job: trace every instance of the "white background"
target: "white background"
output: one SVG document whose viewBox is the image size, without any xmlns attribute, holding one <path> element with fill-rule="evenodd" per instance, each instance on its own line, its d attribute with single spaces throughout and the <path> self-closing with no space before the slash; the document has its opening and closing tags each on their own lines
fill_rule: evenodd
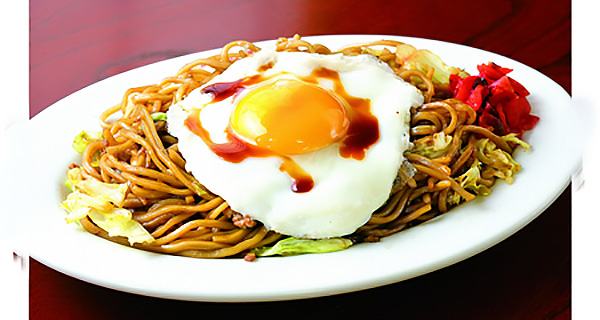
<svg viewBox="0 0 600 320">
<path fill-rule="evenodd" d="M 2 2 L 0 12 L 4 13 L 0 22 L 0 33 L 3 44 L 0 56 L 0 68 L 2 75 L 0 79 L 0 86 L 5 94 L 0 109 L 0 182 L 4 187 L 0 188 L 0 192 L 5 188 L 10 188 L 10 182 L 3 179 L 5 170 L 12 170 L 6 166 L 6 160 L 17 145 L 16 140 L 12 132 L 21 124 L 27 121 L 29 113 L 29 106 L 28 102 L 29 90 L 29 1 L 24 1 Z M 0 319 L 28 319 L 28 262 L 27 255 L 19 245 L 19 239 L 23 232 L 23 223 L 15 218 L 10 212 L 3 211 L 0 207 L 1 222 L 7 226 L 10 234 L 0 234 Z M 0 204 L 10 200 L 4 193 L 0 193 Z M 13 251 L 21 255 L 13 259 Z M 19 144 L 23 145 L 22 140 Z"/>
<path fill-rule="evenodd" d="M 600 110 L 597 94 L 598 89 L 596 76 L 600 70 L 598 66 L 600 59 L 598 52 L 597 33 L 600 29 L 598 16 L 600 5 L 597 1 L 574 0 L 572 15 L 572 41 L 573 45 L 572 58 L 572 94 L 574 107 L 585 115 L 590 121 L 588 129 L 590 134 L 586 138 L 588 143 L 583 160 L 583 166 L 580 175 L 573 177 L 572 198 L 573 213 L 572 220 L 572 314 L 574 319 L 599 319 L 600 311 L 598 307 L 598 288 L 600 284 L 600 254 L 598 248 L 600 241 L 599 225 L 600 221 L 600 209 L 595 200 L 600 190 L 600 131 L 598 125 L 600 121 Z"/>
</svg>

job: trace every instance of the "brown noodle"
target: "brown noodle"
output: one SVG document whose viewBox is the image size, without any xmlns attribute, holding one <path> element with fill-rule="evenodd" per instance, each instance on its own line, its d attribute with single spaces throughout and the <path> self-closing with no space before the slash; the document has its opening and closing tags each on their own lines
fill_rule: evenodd
<svg viewBox="0 0 600 320">
<path fill-rule="evenodd" d="M 185 161 L 177 149 L 177 139 L 168 134 L 165 121 L 152 119 L 151 113 L 163 112 L 223 71 L 235 61 L 261 49 L 246 41 L 236 41 L 225 45 L 219 55 L 194 61 L 181 68 L 176 74 L 157 84 L 127 90 L 120 103 L 106 110 L 100 117 L 104 140 L 89 144 L 82 155 L 81 171 L 84 179 L 92 178 L 109 183 L 128 183 L 129 190 L 123 207 L 133 212 L 133 218 L 145 227 L 155 239 L 152 243 L 134 244 L 136 248 L 157 252 L 200 258 L 217 258 L 243 255 L 251 249 L 275 242 L 285 236 L 268 230 L 261 224 L 233 211 L 222 198 L 209 192 L 190 174 L 184 169 Z M 457 100 L 449 99 L 447 87 L 432 82 L 432 72 L 425 73 L 414 70 L 404 70 L 400 67 L 393 67 L 396 74 L 417 86 L 423 92 L 426 103 L 412 111 L 411 138 L 412 143 L 431 143 L 433 135 L 440 132 L 453 137 L 452 146 L 448 152 L 433 159 L 408 152 L 405 157 L 412 166 L 413 175 L 402 169 L 386 204 L 374 213 L 368 222 L 348 238 L 356 242 L 374 241 L 434 217 L 449 210 L 448 197 L 455 193 L 467 201 L 476 197 L 461 186 L 455 179 L 476 159 L 475 137 L 485 136 L 510 153 L 512 149 L 508 144 L 488 130 L 473 125 L 476 115 L 472 108 Z M 300 51 L 327 54 L 332 53 L 326 46 L 308 43 L 296 36 L 290 39 L 280 38 L 277 43 L 277 51 Z M 363 54 L 368 46 L 386 46 L 378 58 L 387 62 L 395 59 L 396 54 L 392 51 L 400 42 L 385 40 L 346 48 L 336 51 L 348 55 Z M 87 217 L 79 221 L 88 232 L 115 242 L 129 245 L 125 238 L 111 237 Z M 492 177 L 486 182 L 491 185 L 495 181 Z"/>
</svg>

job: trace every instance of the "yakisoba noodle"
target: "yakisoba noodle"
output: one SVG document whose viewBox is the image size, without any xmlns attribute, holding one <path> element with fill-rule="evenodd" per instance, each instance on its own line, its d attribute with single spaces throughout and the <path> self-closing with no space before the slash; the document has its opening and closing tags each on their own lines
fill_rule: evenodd
<svg viewBox="0 0 600 320">
<path fill-rule="evenodd" d="M 170 106 L 185 98 L 190 92 L 208 82 L 234 62 L 261 49 L 249 42 L 237 41 L 226 45 L 218 55 L 189 63 L 172 76 L 157 84 L 127 90 L 120 104 L 106 110 L 100 117 L 104 140 L 90 143 L 82 153 L 81 174 L 83 179 L 93 178 L 108 183 L 128 183 L 128 192 L 122 207 L 133 212 L 132 216 L 156 239 L 149 243 L 135 243 L 133 247 L 156 252 L 200 258 L 217 258 L 246 255 L 250 249 L 274 243 L 286 236 L 268 230 L 260 223 L 232 210 L 222 198 L 209 192 L 190 174 L 184 169 L 185 161 L 177 150 L 177 139 L 167 133 L 165 121 L 152 119 L 152 113 L 167 111 Z M 409 151 L 405 154 L 407 160 L 400 171 L 386 204 L 376 211 L 367 223 L 347 238 L 355 242 L 374 241 L 446 212 L 453 206 L 474 199 L 475 195 L 464 189 L 457 179 L 475 160 L 484 163 L 485 167 L 479 182 L 489 187 L 505 168 L 478 150 L 476 143 L 484 136 L 510 155 L 513 147 L 487 129 L 473 125 L 477 115 L 470 106 L 450 97 L 447 85 L 432 82 L 433 71 L 406 70 L 392 62 L 397 54 L 392 50 L 403 43 L 386 40 L 344 48 L 336 52 L 351 55 L 368 52 L 367 47 L 386 47 L 378 52 L 378 58 L 389 63 L 397 75 L 421 89 L 425 98 L 425 104 L 412 111 L 411 140 L 415 147 L 433 145 L 440 134 L 454 138 L 443 153 L 428 157 Z M 300 51 L 325 54 L 336 53 L 322 45 L 312 44 L 296 36 L 290 39 L 280 38 L 277 43 L 277 51 Z M 79 221 L 88 232 L 112 241 L 129 245 L 125 237 L 110 237 L 87 216 Z M 458 200 L 453 202 L 447 199 L 458 196 Z"/>
</svg>

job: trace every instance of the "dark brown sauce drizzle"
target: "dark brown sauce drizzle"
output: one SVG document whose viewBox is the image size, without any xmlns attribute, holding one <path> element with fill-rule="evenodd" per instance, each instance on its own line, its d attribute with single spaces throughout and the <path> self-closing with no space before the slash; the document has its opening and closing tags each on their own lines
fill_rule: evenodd
<svg viewBox="0 0 600 320">
<path fill-rule="evenodd" d="M 207 86 L 201 90 L 201 93 L 206 94 L 210 94 L 213 96 L 212 103 L 218 102 L 226 99 L 236 94 L 244 89 L 249 86 L 257 83 L 263 80 L 258 74 L 253 76 L 247 77 L 231 82 L 215 83 Z"/>
<path fill-rule="evenodd" d="M 209 133 L 203 128 L 199 120 L 199 114 L 200 110 L 194 110 L 186 119 L 184 123 L 191 131 L 202 139 L 209 147 L 213 153 L 226 161 L 233 163 L 239 163 L 248 158 L 279 157 L 283 161 L 279 168 L 280 171 L 285 172 L 289 175 L 292 181 L 291 188 L 293 192 L 302 193 L 310 191 L 314 186 L 314 179 L 288 156 L 275 153 L 267 149 L 259 148 L 244 141 L 231 132 L 230 128 L 227 129 L 227 143 L 214 143 L 210 137 Z"/>
<path fill-rule="evenodd" d="M 308 82 L 312 79 L 316 83 L 316 79 L 321 78 L 329 79 L 334 81 L 335 85 L 334 91 L 347 102 L 350 107 L 349 113 L 350 123 L 346 135 L 342 140 L 339 152 L 342 157 L 358 160 L 362 160 L 365 158 L 367 149 L 378 141 L 379 137 L 378 119 L 370 112 L 370 100 L 361 98 L 354 97 L 348 94 L 343 87 L 338 73 L 329 69 L 321 68 L 314 71 L 309 79 L 302 79 Z"/>
<path fill-rule="evenodd" d="M 342 157 L 350 159 L 363 160 L 369 147 L 376 143 L 379 138 L 378 120 L 370 111 L 370 100 L 351 96 L 343 89 L 338 72 L 323 68 L 319 68 L 312 72 L 310 76 L 301 78 L 304 82 L 317 84 L 319 78 L 333 80 L 335 93 L 346 101 L 350 109 L 348 113 L 350 122 L 346 136 L 342 139 L 339 152 Z M 277 154 L 269 150 L 259 148 L 241 139 L 231 132 L 231 128 L 227 128 L 227 143 L 214 143 L 211 139 L 209 134 L 203 127 L 199 118 L 200 108 L 190 114 L 184 123 L 191 131 L 202 139 L 216 155 L 228 162 L 237 163 L 251 157 L 268 157 L 275 156 L 281 158 L 283 162 L 279 169 L 289 175 L 292 181 L 291 190 L 297 193 L 309 192 L 314 186 L 314 179 L 288 156 Z M 235 81 L 224 83 L 215 83 L 207 86 L 200 92 L 214 95 L 212 102 L 221 101 L 237 94 L 249 86 L 268 79 L 260 75 L 255 75 Z M 270 69 L 272 65 L 266 63 L 264 70 Z"/>
</svg>

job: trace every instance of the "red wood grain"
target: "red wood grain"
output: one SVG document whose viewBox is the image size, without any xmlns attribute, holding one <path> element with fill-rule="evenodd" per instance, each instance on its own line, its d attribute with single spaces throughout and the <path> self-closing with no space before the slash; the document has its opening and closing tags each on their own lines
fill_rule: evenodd
<svg viewBox="0 0 600 320">
<path fill-rule="evenodd" d="M 420 37 L 464 44 L 505 55 L 546 73 L 565 88 L 570 91 L 570 9 L 564 6 L 546 6 L 544 10 L 537 10 L 545 1 L 496 1 L 490 4 L 484 1 L 455 1 L 448 5 L 429 0 L 391 5 L 386 2 L 349 1 L 218 1 L 167 1 L 161 0 L 122 2 L 118 1 L 51 1 L 33 0 L 31 6 L 31 111 L 33 115 L 65 96 L 88 85 L 115 74 L 153 62 L 180 55 L 219 47 L 232 40 L 244 39 L 254 41 L 277 38 L 281 36 L 331 34 L 387 34 Z"/>
<path fill-rule="evenodd" d="M 219 47 L 232 40 L 243 39 L 255 41 L 299 34 L 304 36 L 327 34 L 386 34 L 427 38 L 462 44 L 498 53 L 538 69 L 571 92 L 571 20 L 570 1 L 562 0 L 549 2 L 539 0 L 517 1 L 441 1 L 287 0 L 219 1 L 153 0 L 139 1 L 31 0 L 30 67 L 30 112 L 33 116 L 62 98 L 88 85 L 118 73 L 153 62 L 185 54 Z M 383 316 L 396 316 L 411 319 L 571 319 L 570 258 L 570 188 L 540 217 L 508 239 L 484 252 L 457 264 L 421 277 L 375 289 L 323 298 L 272 303 L 225 304 L 184 302 L 145 297 L 106 289 L 71 278 L 34 261 L 30 265 L 30 319 L 106 319 L 176 317 L 187 315 L 208 316 L 231 314 L 243 316 L 248 314 L 267 315 L 331 316 L 349 318 Z"/>
</svg>

